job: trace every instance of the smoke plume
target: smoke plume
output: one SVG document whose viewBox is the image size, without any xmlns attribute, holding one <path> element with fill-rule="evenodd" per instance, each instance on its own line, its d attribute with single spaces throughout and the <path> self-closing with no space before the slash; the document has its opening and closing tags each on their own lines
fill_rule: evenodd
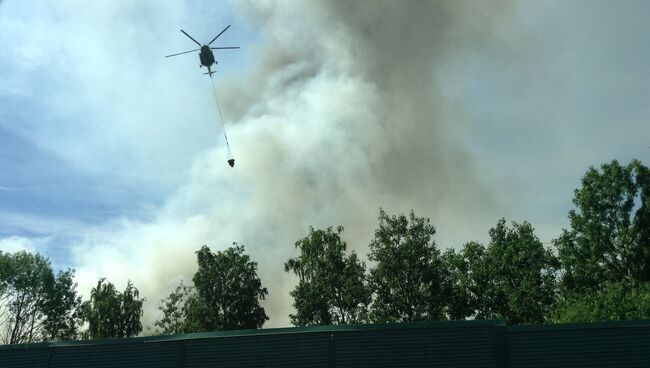
<svg viewBox="0 0 650 368">
<path fill-rule="evenodd" d="M 490 38 L 491 28 L 509 10 L 492 2 L 410 1 L 248 1 L 235 4 L 238 15 L 261 35 L 250 55 L 252 67 L 216 80 L 227 129 L 237 163 L 234 169 L 227 168 L 223 143 L 195 157 L 188 179 L 149 221 L 121 219 L 88 232 L 83 243 L 74 248 L 81 290 L 87 291 L 100 275 L 121 283 L 129 277 L 147 298 L 145 320 L 149 323 L 156 319 L 158 302 L 181 279 L 190 279 L 196 267 L 194 252 L 204 243 L 217 251 L 236 241 L 258 262 L 262 282 L 270 290 L 265 306 L 271 319 L 266 326 L 287 326 L 292 301 L 288 293 L 296 281 L 283 271 L 283 261 L 295 255 L 293 243 L 312 226 L 344 225 L 348 246 L 364 255 L 376 224 L 379 206 L 392 213 L 414 210 L 417 215 L 429 217 L 440 232 L 435 239 L 442 248 L 455 247 L 484 233 L 494 219 L 485 213 L 492 204 L 491 192 L 483 186 L 473 159 L 463 148 L 464 117 L 462 103 L 449 98 L 438 80 L 445 66 L 481 48 Z"/>
</svg>

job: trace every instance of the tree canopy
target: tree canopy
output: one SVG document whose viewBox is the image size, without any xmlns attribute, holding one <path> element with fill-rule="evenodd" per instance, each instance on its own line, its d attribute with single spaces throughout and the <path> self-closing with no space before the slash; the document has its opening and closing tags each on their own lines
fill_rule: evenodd
<svg viewBox="0 0 650 368">
<path fill-rule="evenodd" d="M 197 253 L 198 269 L 193 278 L 194 284 L 198 297 L 196 302 L 200 304 L 190 311 L 189 315 L 197 319 L 196 323 L 204 330 L 225 330 L 259 328 L 268 318 L 263 307 L 260 305 L 260 301 L 265 299 L 268 292 L 266 288 L 262 286 L 261 281 L 257 274 L 257 262 L 252 261 L 248 255 L 244 254 L 244 247 L 235 243 L 226 250 L 214 253 L 205 245 Z"/>
<path fill-rule="evenodd" d="M 487 256 L 485 247 L 477 242 L 468 242 L 458 253 L 453 249 L 448 249 L 442 256 L 445 268 L 448 274 L 447 283 L 449 290 L 446 306 L 446 313 L 449 319 L 455 320 L 464 319 L 470 317 L 478 319 L 492 318 L 495 314 L 492 302 L 492 293 L 494 280 L 492 278 L 492 268 Z"/>
<path fill-rule="evenodd" d="M 187 326 L 185 314 L 186 314 L 186 306 L 188 299 L 192 294 L 193 288 L 186 286 L 182 281 L 166 298 L 162 299 L 158 309 L 162 312 L 162 317 L 153 324 L 160 328 L 160 332 L 165 335 L 192 332 L 190 328 Z"/>
<path fill-rule="evenodd" d="M 310 227 L 306 236 L 299 238 L 294 244 L 298 254 L 284 262 L 284 271 L 297 276 L 297 285 L 290 292 L 296 312 L 289 315 L 292 323 L 298 326 L 312 325 L 452 319 L 504 319 L 510 324 L 524 324 L 650 318 L 650 169 L 635 160 L 624 166 L 615 160 L 587 170 L 574 194 L 573 207 L 568 214 L 570 225 L 546 248 L 529 222 L 512 222 L 509 226 L 503 217 L 490 229 L 488 243 L 468 242 L 459 249 L 448 248 L 442 255 L 434 239 L 436 230 L 429 220 L 414 213 L 390 215 L 380 208 L 377 227 L 369 245 L 369 270 L 356 252 L 350 251 L 342 238 L 343 226 L 317 229 Z M 91 291 L 89 300 L 83 301 L 78 293 L 74 269 L 54 270 L 48 259 L 37 253 L 0 251 L 0 343 L 12 344 L 84 338 L 116 338 L 136 336 L 142 332 L 143 299 L 136 287 L 129 281 L 124 291 L 119 292 L 112 283 L 102 278 Z M 259 328 L 269 319 L 262 304 L 268 294 L 257 273 L 258 264 L 247 255 L 243 246 L 233 243 L 232 247 L 214 253 L 205 245 L 197 251 L 197 269 L 189 286 L 181 282 L 159 305 L 162 317 L 154 323 L 163 334 Z"/>
<path fill-rule="evenodd" d="M 443 317 L 447 291 L 443 282 L 446 276 L 439 250 L 432 238 L 435 231 L 428 218 L 417 217 L 412 210 L 408 217 L 403 214 L 390 216 L 380 208 L 379 219 L 379 226 L 370 245 L 369 259 L 377 264 L 370 270 L 370 285 L 374 295 L 371 307 L 371 320 L 378 322 L 412 321 L 427 319 L 437 320 Z"/>
<path fill-rule="evenodd" d="M 520 324 L 543 323 L 553 310 L 556 299 L 556 278 L 558 261 L 550 249 L 546 249 L 534 233 L 532 225 L 527 222 L 520 224 L 513 222 L 510 228 L 506 225 L 505 219 L 500 219 L 490 231 L 490 244 L 486 247 L 476 242 L 467 243 L 459 253 L 452 250 L 447 251 L 443 257 L 450 274 L 449 280 L 451 287 L 449 302 L 449 317 L 453 319 L 466 318 L 493 318 L 504 319 L 509 323 Z"/>
<path fill-rule="evenodd" d="M 142 330 L 142 325 L 140 319 L 143 313 L 142 308 L 145 298 L 139 298 L 139 291 L 129 280 L 124 292 L 119 292 L 112 283 L 101 278 L 91 292 L 90 300 L 83 303 L 83 314 L 89 325 L 87 333 L 90 338 L 125 338 L 138 335 Z"/>
<path fill-rule="evenodd" d="M 49 340 L 58 340 L 71 339 L 77 337 L 77 330 L 81 322 L 78 310 L 81 301 L 76 291 L 76 285 L 73 281 L 74 271 L 70 270 L 62 271 L 55 275 L 49 260 L 40 255 L 22 251 L 10 254 L 0 252 L 0 341 L 9 344 L 28 343 Z"/>
<path fill-rule="evenodd" d="M 268 318 L 260 301 L 265 299 L 268 292 L 257 275 L 257 263 L 244 253 L 244 247 L 233 242 L 233 246 L 223 251 L 213 252 L 205 245 L 197 253 L 198 269 L 193 278 L 193 286 L 186 286 L 182 283 L 166 298 L 162 300 L 159 308 L 163 314 L 162 318 L 155 323 L 165 333 L 177 333 L 260 328 Z"/>
<path fill-rule="evenodd" d="M 576 207 L 569 212 L 570 229 L 566 230 L 554 241 L 559 253 L 563 268 L 562 285 L 570 291 L 598 290 L 605 282 L 616 282 L 625 279 L 644 281 L 650 281 L 650 171 L 637 160 L 623 167 L 615 160 L 610 163 L 602 165 L 599 171 L 591 166 L 582 179 L 582 188 L 576 189 L 573 201 Z"/>
<path fill-rule="evenodd" d="M 545 248 L 542 243 L 537 237 L 531 224 L 527 222 L 520 224 L 513 222 L 511 229 L 506 226 L 505 219 L 501 219 L 490 231 L 491 240 L 488 249 L 487 256 L 491 269 L 491 290 L 488 296 L 492 299 L 494 315 L 503 318 L 510 323 L 517 324 L 543 323 L 554 307 L 556 298 L 556 271 L 559 266 L 558 261 L 551 251 Z"/>
<path fill-rule="evenodd" d="M 581 180 L 581 188 L 575 190 L 573 202 L 576 207 L 569 212 L 570 229 L 564 229 L 554 243 L 558 249 L 562 270 L 559 307 L 554 316 L 555 321 L 586 321 L 598 319 L 612 319 L 645 318 L 649 316 L 647 303 L 650 278 L 650 170 L 636 160 L 625 166 L 614 160 L 601 166 L 599 170 L 591 166 Z"/>
<path fill-rule="evenodd" d="M 618 282 L 605 282 L 598 291 L 587 293 L 573 293 L 559 300 L 558 306 L 551 317 L 551 321 L 557 323 L 580 322 L 611 320 L 621 320 L 650 319 L 650 283 L 641 283 L 627 280 Z"/>
<path fill-rule="evenodd" d="M 294 300 L 295 314 L 290 315 L 292 323 L 297 326 L 331 324 L 359 323 L 367 320 L 367 306 L 370 301 L 370 292 L 366 284 L 365 264 L 358 259 L 357 255 L 353 251 L 349 256 L 345 253 L 347 246 L 340 236 L 344 228 L 340 225 L 335 231 L 330 227 L 324 230 L 310 228 L 308 235 L 295 243 L 295 247 L 300 250 L 299 256 L 289 259 L 285 264 L 285 271 L 294 273 L 299 279 L 299 283 L 290 293 Z"/>
</svg>

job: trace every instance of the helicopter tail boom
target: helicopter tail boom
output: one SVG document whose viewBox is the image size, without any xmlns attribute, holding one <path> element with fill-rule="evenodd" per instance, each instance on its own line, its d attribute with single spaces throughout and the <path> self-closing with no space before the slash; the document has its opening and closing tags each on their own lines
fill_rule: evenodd
<svg viewBox="0 0 650 368">
<path fill-rule="evenodd" d="M 208 71 L 207 73 L 203 73 L 204 75 L 208 75 L 212 76 L 212 74 L 216 73 L 216 71 L 212 71 L 210 67 L 208 65 Z"/>
</svg>

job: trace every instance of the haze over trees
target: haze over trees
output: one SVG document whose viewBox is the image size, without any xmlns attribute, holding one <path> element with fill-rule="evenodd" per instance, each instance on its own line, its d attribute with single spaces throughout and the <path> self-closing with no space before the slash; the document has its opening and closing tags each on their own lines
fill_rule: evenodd
<svg viewBox="0 0 650 368">
<path fill-rule="evenodd" d="M 458 249 L 440 250 L 434 239 L 436 231 L 429 219 L 415 214 L 389 214 L 380 208 L 377 228 L 368 246 L 368 267 L 343 239 L 343 227 L 320 229 L 310 228 L 308 234 L 295 242 L 296 255 L 284 262 L 284 271 L 296 276 L 297 284 L 290 293 L 295 311 L 289 316 L 295 326 L 450 319 L 504 319 L 510 324 L 532 324 L 605 320 L 650 319 L 650 170 L 637 160 L 625 165 L 612 161 L 597 168 L 589 167 L 573 197 L 574 209 L 569 211 L 570 226 L 547 246 L 539 239 L 532 224 L 525 221 L 507 223 L 503 217 L 489 230 L 489 243 L 469 242 Z M 77 292 L 73 268 L 55 273 L 48 259 L 41 255 L 24 252 L 0 253 L 0 342 L 7 344 L 86 338 L 120 338 L 142 334 L 142 308 L 144 300 L 130 281 L 121 293 L 110 281 L 100 279 L 85 302 Z M 246 254 L 243 246 L 233 243 L 232 247 L 213 253 L 206 245 L 197 251 L 197 270 L 189 285 L 182 282 L 160 303 L 161 318 L 154 323 L 159 333 L 170 334 L 207 331 L 260 328 L 268 319 L 262 304 L 268 292 L 257 274 L 257 263 Z"/>
<path fill-rule="evenodd" d="M 507 224 L 502 218 L 489 232 L 490 242 L 486 245 L 470 241 L 459 250 L 449 249 L 441 255 L 434 241 L 435 229 L 426 218 L 410 214 L 389 215 L 380 209 L 379 225 L 370 244 L 368 284 L 372 297 L 366 322 L 390 322 L 426 319 L 503 319 L 512 324 L 536 324 L 550 322 L 569 322 L 650 318 L 650 170 L 637 160 L 625 166 L 614 160 L 597 168 L 590 167 L 576 190 L 573 202 L 576 207 L 569 212 L 570 229 L 564 229 L 551 247 L 546 247 L 535 234 L 533 226 L 527 222 Z M 304 281 L 299 281 L 299 285 L 292 293 L 295 308 L 300 311 L 309 302 L 320 303 L 318 295 L 310 298 L 298 293 Z M 346 322 L 312 319 L 310 324 L 342 323 Z M 290 315 L 295 325 L 306 323 Z"/>
</svg>

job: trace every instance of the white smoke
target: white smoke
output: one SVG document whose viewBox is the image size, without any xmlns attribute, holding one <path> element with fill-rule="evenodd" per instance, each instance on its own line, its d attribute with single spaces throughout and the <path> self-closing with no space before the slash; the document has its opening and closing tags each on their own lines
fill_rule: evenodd
<svg viewBox="0 0 650 368">
<path fill-rule="evenodd" d="M 289 293 L 295 280 L 283 271 L 283 261 L 295 255 L 293 243 L 312 226 L 344 225 L 347 244 L 364 256 L 373 232 L 380 205 L 390 213 L 410 211 L 432 218 L 439 247 L 457 247 L 470 240 L 483 240 L 498 218 L 532 222 L 546 243 L 565 225 L 572 192 L 586 168 L 616 158 L 623 162 L 648 156 L 649 41 L 648 2 L 634 1 L 622 7 L 603 0 L 540 2 L 478 1 L 248 1 L 217 4 L 197 1 L 98 1 L 62 0 L 54 2 L 2 1 L 0 8 L 0 37 L 5 51 L 0 56 L 0 129 L 22 138 L 66 166 L 51 168 L 63 176 L 89 178 L 78 193 L 56 183 L 14 183 L 10 174 L 0 176 L 3 195 L 21 191 L 27 211 L 0 210 L 3 233 L 0 249 L 70 250 L 72 257 L 58 256 L 57 267 L 76 266 L 81 290 L 85 293 L 103 276 L 123 287 L 129 277 L 147 298 L 145 324 L 155 321 L 158 302 L 181 279 L 191 279 L 196 264 L 194 252 L 204 243 L 219 251 L 237 241 L 258 261 L 261 279 L 271 292 L 265 306 L 271 319 L 266 326 L 286 326 L 292 303 Z M 230 170 L 208 78 L 200 74 L 195 54 L 166 59 L 162 56 L 194 45 L 177 31 L 181 27 L 201 41 L 207 41 L 230 22 L 234 26 L 219 39 L 219 44 L 245 46 L 240 50 L 218 52 L 217 86 L 237 166 Z M 68 199 L 79 194 L 66 213 L 38 202 L 48 195 Z M 8 157 L 1 164 L 21 166 Z M 29 165 L 15 174 L 37 170 Z M 83 218 L 94 211 L 101 212 L 93 219 Z M 113 218 L 98 226 L 96 218 Z"/>
<path fill-rule="evenodd" d="M 449 63 L 481 50 L 485 42 L 493 42 L 491 30 L 510 10 L 503 2 L 289 1 L 248 1 L 234 3 L 236 22 L 221 41 L 227 43 L 233 32 L 248 27 L 261 35 L 246 52 L 248 63 L 235 71 L 215 76 L 230 142 L 237 162 L 233 170 L 227 166 L 224 145 L 218 132 L 219 122 L 207 78 L 187 67 L 197 61 L 163 59 L 158 55 L 189 43 L 167 41 L 178 23 L 189 22 L 188 2 L 173 1 L 161 7 L 159 2 L 105 3 L 91 8 L 74 1 L 64 1 L 53 11 L 45 6 L 32 10 L 44 24 L 29 24 L 37 40 L 20 40 L 28 55 L 52 55 L 50 62 L 65 74 L 54 76 L 54 81 L 70 83 L 76 89 L 42 97 L 54 116 L 67 116 L 70 123 L 34 130 L 33 140 L 85 171 L 134 177 L 155 191 L 157 186 L 176 189 L 158 208 L 147 207 L 147 216 L 127 216 L 84 230 L 80 241 L 70 245 L 81 291 L 87 293 L 101 276 L 123 287 L 129 278 L 147 299 L 144 324 L 152 325 L 159 302 L 181 279 L 190 280 L 196 268 L 195 251 L 205 244 L 216 252 L 238 241 L 259 265 L 259 273 L 270 294 L 264 306 L 271 320 L 265 326 L 287 326 L 292 301 L 289 295 L 295 280 L 283 271 L 283 262 L 295 255 L 294 242 L 307 233 L 309 226 L 343 225 L 348 246 L 364 256 L 376 225 L 379 206 L 391 213 L 415 211 L 417 215 L 430 217 L 439 232 L 435 239 L 442 248 L 483 237 L 499 216 L 491 212 L 495 202 L 479 176 L 480 169 L 463 147 L 466 122 L 462 104 L 450 98 L 440 80 Z M 228 64 L 228 53 L 217 54 L 221 67 Z M 44 68 L 42 57 L 33 57 L 34 68 Z M 6 26 L 22 30 L 18 20 Z"/>
<path fill-rule="evenodd" d="M 283 272 L 283 262 L 294 254 L 293 243 L 307 232 L 308 226 L 345 225 L 345 237 L 350 247 L 364 254 L 372 235 L 380 205 L 390 213 L 415 210 L 418 215 L 430 217 L 442 234 L 437 239 L 443 248 L 485 232 L 489 225 L 482 219 L 492 200 L 476 175 L 473 161 L 461 147 L 463 119 L 459 108 L 447 100 L 436 81 L 437 68 L 477 44 L 499 12 L 479 2 L 472 7 L 448 2 L 286 2 L 252 1 L 237 4 L 238 13 L 262 34 L 254 53 L 250 70 L 216 80 L 236 161 L 234 170 L 227 167 L 222 143 L 195 158 L 187 180 L 162 207 L 155 218 L 146 223 L 125 219 L 88 233 L 85 243 L 74 248 L 82 290 L 88 289 L 100 275 L 122 284 L 129 277 L 148 299 L 146 317 L 149 323 L 155 318 L 158 302 L 181 278 L 190 279 L 195 269 L 195 252 L 203 243 L 218 251 L 236 240 L 258 261 L 261 278 L 270 291 L 265 307 L 271 318 L 267 326 L 287 325 L 292 301 L 289 296 L 294 280 Z M 468 228 L 477 228 L 473 235 L 466 232 Z"/>
</svg>

